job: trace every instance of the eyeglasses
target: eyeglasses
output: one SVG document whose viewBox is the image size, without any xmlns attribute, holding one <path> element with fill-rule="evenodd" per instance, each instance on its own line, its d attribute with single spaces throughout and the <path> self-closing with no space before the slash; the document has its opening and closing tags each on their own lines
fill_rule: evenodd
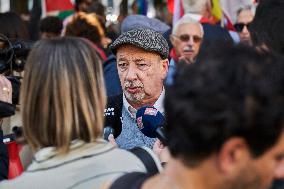
<svg viewBox="0 0 284 189">
<path fill-rule="evenodd" d="M 201 42 L 203 38 L 197 35 L 193 35 L 183 34 L 179 36 L 174 35 L 172 36 L 176 37 L 183 42 L 188 42 L 192 36 L 194 42 L 197 43 Z"/>
<path fill-rule="evenodd" d="M 246 23 L 236 23 L 234 26 L 237 32 L 241 32 L 243 30 L 244 26 L 246 26 L 248 30 L 250 28 L 251 22 L 249 23 L 244 24 Z"/>
</svg>

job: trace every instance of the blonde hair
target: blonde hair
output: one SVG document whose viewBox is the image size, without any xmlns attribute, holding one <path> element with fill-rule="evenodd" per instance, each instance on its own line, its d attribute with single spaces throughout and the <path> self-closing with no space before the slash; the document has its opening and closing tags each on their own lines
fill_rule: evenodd
<svg viewBox="0 0 284 189">
<path fill-rule="evenodd" d="M 78 14 L 74 16 L 73 20 L 79 19 L 86 20 L 87 23 L 95 27 L 97 27 L 98 30 L 100 35 L 101 35 L 101 37 L 105 36 L 104 30 L 96 14 L 95 13 L 91 13 L 79 12 L 80 13 L 76 13 Z"/>
<path fill-rule="evenodd" d="M 94 49 L 84 39 L 67 37 L 48 40 L 42 40 L 36 43 L 29 55 L 25 68 L 25 74 L 21 90 L 21 99 L 23 123 L 24 134 L 28 142 L 34 151 L 45 147 L 52 146 L 56 148 L 59 153 L 68 153 L 71 141 L 77 139 L 87 142 L 92 142 L 96 139 L 101 136 L 104 121 L 103 114 L 106 101 L 104 84 L 100 59 L 98 57 Z"/>
<path fill-rule="evenodd" d="M 70 23 L 66 26 L 65 35 L 66 36 L 83 37 L 87 39 L 88 39 L 94 43 L 99 46 L 103 46 L 102 41 L 102 40 L 105 36 L 104 28 L 103 27 L 96 15 L 92 13 L 88 14 L 83 12 L 80 12 L 75 15 Z"/>
</svg>

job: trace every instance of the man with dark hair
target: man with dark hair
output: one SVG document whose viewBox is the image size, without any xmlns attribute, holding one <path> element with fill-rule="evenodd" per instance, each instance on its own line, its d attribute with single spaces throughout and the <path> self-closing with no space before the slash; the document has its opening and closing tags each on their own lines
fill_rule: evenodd
<svg viewBox="0 0 284 189">
<path fill-rule="evenodd" d="M 48 16 L 44 18 L 40 21 L 40 27 L 39 25 L 40 30 L 40 34 L 41 38 L 45 39 L 49 39 L 51 38 L 60 36 L 63 25 L 62 20 L 55 16 Z"/>
<path fill-rule="evenodd" d="M 161 174 L 147 180 L 147 176 L 137 173 L 122 177 L 113 184 L 114 188 L 118 188 L 124 179 L 128 179 L 127 184 L 128 188 L 137 183 L 136 188 L 164 188 L 225 189 L 267 189 L 278 172 L 278 164 L 284 157 L 284 95 L 283 86 L 284 78 L 283 73 L 284 69 L 283 61 L 272 55 L 260 52 L 247 46 L 225 47 L 212 49 L 201 55 L 196 64 L 186 65 L 177 75 L 174 84 L 167 89 L 165 100 L 165 109 L 167 122 L 166 133 L 168 137 L 168 147 L 172 157 L 168 162 L 165 171 Z"/>
</svg>

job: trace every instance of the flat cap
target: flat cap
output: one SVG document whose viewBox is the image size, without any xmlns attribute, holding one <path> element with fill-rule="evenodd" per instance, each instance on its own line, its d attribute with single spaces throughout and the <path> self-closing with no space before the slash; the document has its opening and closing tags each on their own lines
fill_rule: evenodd
<svg viewBox="0 0 284 189">
<path fill-rule="evenodd" d="M 118 47 L 122 45 L 133 45 L 137 47 L 141 48 L 146 51 L 159 53 L 162 59 L 166 59 L 168 56 L 169 52 L 169 48 L 166 39 L 158 32 L 151 29 L 141 28 L 139 29 L 135 29 L 122 33 L 110 46 L 110 48 L 115 55 Z"/>
</svg>

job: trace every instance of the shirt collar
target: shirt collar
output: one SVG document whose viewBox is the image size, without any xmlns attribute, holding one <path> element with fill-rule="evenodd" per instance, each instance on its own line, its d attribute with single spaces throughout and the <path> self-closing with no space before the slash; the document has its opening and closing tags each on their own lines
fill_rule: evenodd
<svg viewBox="0 0 284 189">
<path fill-rule="evenodd" d="M 159 111 L 163 114 L 164 114 L 164 108 L 163 104 L 165 95 L 165 91 L 164 86 L 162 90 L 162 91 L 159 97 L 156 102 L 155 102 L 153 106 Z M 123 93 L 123 104 L 124 108 L 125 108 L 132 118 L 136 118 L 136 114 L 137 110 L 130 105 L 126 99 L 125 95 Z"/>
</svg>

